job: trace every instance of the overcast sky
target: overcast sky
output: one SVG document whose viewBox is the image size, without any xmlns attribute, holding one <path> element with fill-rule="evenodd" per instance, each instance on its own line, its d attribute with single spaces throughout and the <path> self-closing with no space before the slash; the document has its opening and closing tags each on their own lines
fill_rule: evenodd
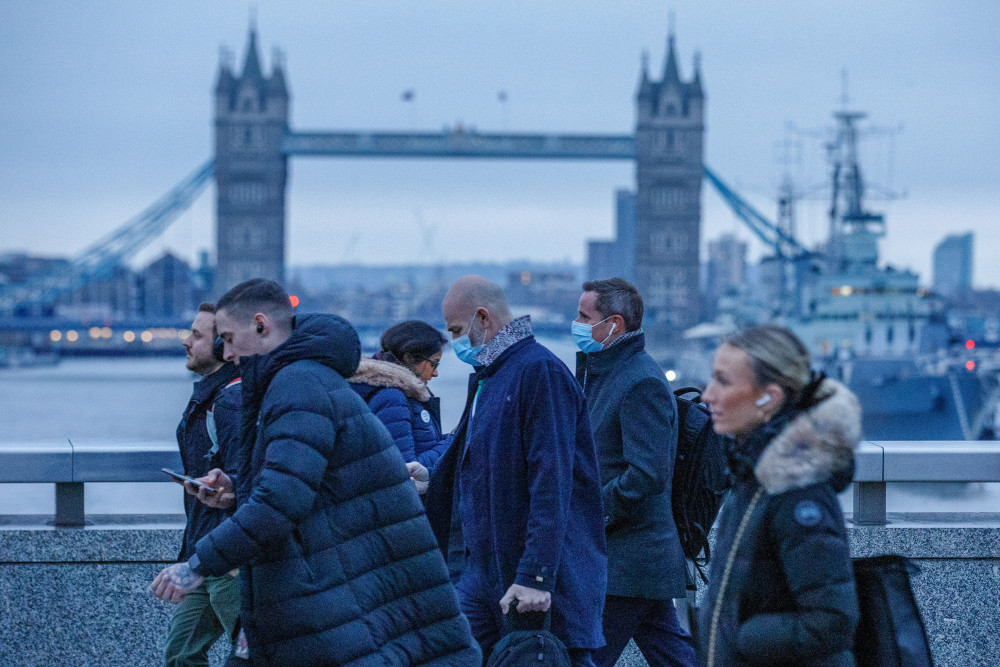
<svg viewBox="0 0 1000 667">
<path fill-rule="evenodd" d="M 866 172 L 874 183 L 906 197 L 870 204 L 888 215 L 883 259 L 919 271 L 929 283 L 931 250 L 944 235 L 971 230 L 976 234 L 975 283 L 1000 287 L 1000 3 L 993 0 L 941 2 L 789 2 L 785 0 L 673 2 L 504 1 L 304 2 L 255 2 L 261 56 L 269 72 L 274 46 L 284 51 L 294 130 L 439 130 L 459 123 L 484 131 L 632 133 L 635 96 L 642 52 L 648 51 L 654 77 L 662 70 L 670 8 L 674 11 L 681 76 L 689 78 L 695 51 L 700 52 L 707 100 L 706 162 L 773 219 L 773 195 L 785 169 L 806 189 L 826 181 L 820 137 L 842 95 L 842 70 L 847 70 L 850 107 L 868 111 L 881 132 L 862 146 Z M 212 96 L 221 45 L 233 50 L 241 67 L 251 3 L 228 1 L 119 2 L 2 0 L 0 9 L 0 251 L 25 250 L 40 254 L 73 254 L 134 216 L 212 156 Z M 288 199 L 288 264 L 521 259 L 584 261 L 586 239 L 612 235 L 613 191 L 635 185 L 633 164 L 612 163 L 293 158 Z M 214 243 L 214 189 L 209 189 L 139 260 L 171 250 L 188 259 Z M 703 191 L 703 241 L 729 231 L 750 236 L 707 186 Z M 800 206 L 800 236 L 808 245 L 823 239 L 825 202 L 807 201 Z M 400 100 L 404 90 L 416 92 L 411 103 Z M 789 140 L 799 149 L 780 149 Z"/>
</svg>

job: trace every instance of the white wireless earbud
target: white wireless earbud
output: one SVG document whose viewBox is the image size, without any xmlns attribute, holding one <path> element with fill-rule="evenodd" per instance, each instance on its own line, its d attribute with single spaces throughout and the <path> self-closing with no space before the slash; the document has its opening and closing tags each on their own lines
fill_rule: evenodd
<svg viewBox="0 0 1000 667">
<path fill-rule="evenodd" d="M 756 406 L 761 407 L 771 402 L 772 398 L 770 394 L 765 393 L 755 402 Z"/>
</svg>

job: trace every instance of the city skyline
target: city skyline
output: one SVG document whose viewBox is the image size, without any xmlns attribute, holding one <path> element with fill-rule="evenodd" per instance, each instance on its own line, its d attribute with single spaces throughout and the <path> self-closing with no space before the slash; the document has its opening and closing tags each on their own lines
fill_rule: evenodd
<svg viewBox="0 0 1000 667">
<path fill-rule="evenodd" d="M 869 204 L 887 215 L 888 233 L 881 252 L 888 263 L 912 267 L 929 284 L 932 247 L 947 235 L 973 230 L 977 238 L 974 284 L 1000 286 L 1000 265 L 983 252 L 1000 244 L 999 165 L 986 136 L 1000 136 L 1000 120 L 991 105 L 1000 82 L 999 50 L 992 35 L 1000 10 L 988 2 L 966 2 L 945 9 L 915 2 L 904 12 L 849 1 L 837 7 L 790 7 L 767 1 L 751 13 L 735 14 L 719 3 L 675 4 L 677 51 L 683 77 L 689 77 L 698 50 L 707 99 L 706 162 L 772 219 L 783 138 L 803 141 L 802 186 L 827 180 L 818 139 L 785 133 L 788 120 L 811 131 L 828 126 L 841 94 L 841 70 L 847 69 L 850 106 L 868 111 L 875 125 L 906 128 L 894 139 L 876 137 L 863 149 L 864 167 L 874 183 L 910 193 L 906 199 Z M 211 155 L 211 93 L 221 42 L 241 67 L 249 15 L 246 3 L 181 3 L 163 7 L 13 2 L 0 7 L 1 84 L 7 92 L 0 119 L 8 129 L 0 153 L 0 250 L 72 255 L 141 211 Z M 661 70 L 668 29 L 667 8 L 624 3 L 609 8 L 593 3 L 438 3 L 430 8 L 387 2 L 376 6 L 334 7 L 257 2 L 258 42 L 268 71 L 274 46 L 282 48 L 291 95 L 293 129 L 437 131 L 460 124 L 483 131 L 631 133 L 635 124 L 634 98 L 644 49 L 656 76 Z M 615 188 L 634 188 L 634 164 L 321 159 L 296 158 L 290 162 L 287 264 L 532 259 L 585 261 L 585 241 L 613 235 Z M 214 199 L 207 193 L 142 255 L 146 262 L 168 249 L 189 260 L 213 243 Z M 729 230 L 748 240 L 750 235 L 707 187 L 703 195 L 702 244 Z M 800 208 L 800 236 L 810 246 L 825 236 L 824 202 Z"/>
</svg>

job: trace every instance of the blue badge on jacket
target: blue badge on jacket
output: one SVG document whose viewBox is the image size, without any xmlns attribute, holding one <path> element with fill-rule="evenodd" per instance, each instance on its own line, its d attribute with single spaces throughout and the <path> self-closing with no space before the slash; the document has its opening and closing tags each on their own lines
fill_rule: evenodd
<svg viewBox="0 0 1000 667">
<path fill-rule="evenodd" d="M 822 512 L 820 507 L 815 501 L 809 500 L 801 500 L 795 505 L 794 514 L 796 521 L 801 525 L 805 527 L 813 527 L 820 523 L 822 516 Z"/>
<path fill-rule="evenodd" d="M 426 409 L 421 411 L 420 416 L 423 422 L 425 423 L 429 423 L 431 419 L 429 412 Z"/>
</svg>

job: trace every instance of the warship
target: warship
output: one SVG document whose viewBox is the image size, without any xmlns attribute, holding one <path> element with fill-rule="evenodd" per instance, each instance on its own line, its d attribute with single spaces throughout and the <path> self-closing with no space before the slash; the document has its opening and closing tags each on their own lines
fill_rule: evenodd
<svg viewBox="0 0 1000 667">
<path fill-rule="evenodd" d="M 919 274 L 879 263 L 879 241 L 886 233 L 885 217 L 866 208 L 866 186 L 858 156 L 859 122 L 867 116 L 862 111 L 835 111 L 836 127 L 834 138 L 826 146 L 832 172 L 828 240 L 817 249 L 808 250 L 794 239 L 793 197 L 787 185 L 779 199 L 779 222 L 774 227 L 779 239 L 774 254 L 760 261 L 759 276 L 763 307 L 748 319 L 746 301 L 732 300 L 743 316 L 729 316 L 691 329 L 685 337 L 708 351 L 726 331 L 752 321 L 770 321 L 791 328 L 809 348 L 817 370 L 844 382 L 856 393 L 863 409 L 863 436 L 870 441 L 994 439 L 995 409 L 999 395 L 996 364 L 980 353 L 977 358 L 966 348 L 964 335 L 948 326 L 947 303 L 932 291 L 920 286 Z"/>
</svg>

